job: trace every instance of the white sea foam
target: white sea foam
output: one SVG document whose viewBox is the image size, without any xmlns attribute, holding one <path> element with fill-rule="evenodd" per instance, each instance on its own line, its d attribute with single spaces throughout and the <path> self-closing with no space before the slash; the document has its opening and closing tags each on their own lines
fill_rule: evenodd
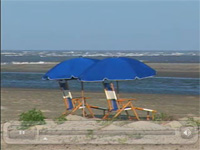
<svg viewBox="0 0 200 150">
<path fill-rule="evenodd" d="M 3 52 L 0 54 L 5 55 L 15 55 L 17 53 L 7 52 Z"/>
<path fill-rule="evenodd" d="M 1 62 L 1 65 L 6 65 L 10 63 L 5 62 Z"/>
<path fill-rule="evenodd" d="M 9 52 L 2 52 L 1 55 L 9 57 L 10 56 L 31 56 L 50 57 L 77 57 L 81 56 L 88 57 L 129 57 L 150 56 L 190 56 L 199 56 L 199 52 L 197 51 L 183 51 L 185 52 L 179 51 L 122 51 L 124 50 L 118 51 L 78 51 L 80 50 L 74 51 L 58 51 L 54 50 L 56 51 L 27 51 Z"/>
<path fill-rule="evenodd" d="M 22 54 L 6 54 L 8 55 L 3 55 L 8 57 L 11 56 L 25 56 Z"/>
<path fill-rule="evenodd" d="M 171 53 L 172 56 L 179 56 L 184 55 L 184 53 L 174 52 L 176 53 Z"/>
<path fill-rule="evenodd" d="M 57 64 L 57 62 L 48 62 L 41 61 L 37 62 L 11 62 L 11 64 Z"/>
</svg>

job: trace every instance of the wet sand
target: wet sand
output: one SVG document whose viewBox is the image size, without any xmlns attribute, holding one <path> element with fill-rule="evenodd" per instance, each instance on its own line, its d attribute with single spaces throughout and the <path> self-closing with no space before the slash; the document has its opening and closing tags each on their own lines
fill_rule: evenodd
<svg viewBox="0 0 200 150">
<path fill-rule="evenodd" d="M 184 77 L 199 78 L 199 75 L 200 67 L 198 63 L 148 63 L 146 64 L 153 68 L 157 71 L 157 76 L 170 77 Z M 1 67 L 1 71 L 4 72 L 37 72 L 44 73 L 57 64 L 20 64 L 16 64 L 14 65 L 2 65 Z"/>
</svg>

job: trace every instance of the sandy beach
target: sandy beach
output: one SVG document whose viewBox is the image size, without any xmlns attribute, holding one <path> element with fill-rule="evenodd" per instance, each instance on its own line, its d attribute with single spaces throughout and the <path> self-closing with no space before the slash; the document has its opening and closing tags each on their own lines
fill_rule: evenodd
<svg viewBox="0 0 200 150">
<path fill-rule="evenodd" d="M 21 113 L 34 108 L 40 109 L 48 119 L 52 120 L 59 116 L 65 110 L 62 98 L 62 94 L 60 90 L 33 89 L 11 88 L 1 88 L 1 113 L 2 123 L 8 122 L 13 120 L 17 121 Z M 137 101 L 133 104 L 138 107 L 144 107 L 154 109 L 161 113 L 165 113 L 173 117 L 173 119 L 177 120 L 181 118 L 194 117 L 199 117 L 199 96 L 181 95 L 175 95 L 153 94 L 122 93 L 124 94 L 119 95 L 124 98 L 128 98 L 132 97 L 137 98 Z M 94 144 L 78 145 L 29 145 L 19 145 L 7 144 L 3 142 L 2 149 L 10 150 L 19 149 L 25 150 L 30 149 L 61 149 L 81 149 L 79 150 L 93 149 L 98 150 L 102 149 L 109 150 L 128 149 L 137 149 L 141 150 L 146 149 L 150 150 L 157 149 L 180 149 L 186 150 L 191 149 L 198 150 L 199 142 L 192 144 L 180 145 L 182 144 L 174 145 L 164 144 L 151 145 L 131 144 L 123 145 L 119 144 L 109 145 L 100 144 L 92 145 Z M 94 93 L 90 92 L 86 92 L 85 96 L 92 97 L 86 101 L 90 104 L 105 107 L 107 107 L 105 96 L 103 92 Z M 80 97 L 80 92 L 76 92 L 72 91 L 74 97 Z M 96 116 L 102 115 L 102 111 L 94 111 Z M 145 117 L 146 113 L 141 112 L 137 111 L 141 117 Z M 76 115 L 81 115 L 81 111 L 77 111 Z M 136 119 L 133 123 L 137 123 Z"/>
<path fill-rule="evenodd" d="M 17 120 L 19 114 L 23 112 L 31 109 L 35 107 L 43 111 L 45 115 L 50 119 L 57 117 L 65 110 L 64 104 L 62 98 L 62 94 L 60 90 L 55 90 L 49 89 L 51 90 L 41 89 L 32 89 L 10 88 L 2 88 L 1 91 L 2 121 Z M 123 98 L 135 98 L 138 100 L 134 104 L 138 107 L 145 107 L 156 110 L 161 113 L 162 112 L 175 117 L 179 117 L 198 116 L 199 114 L 199 96 L 179 95 L 152 94 L 122 93 L 120 96 Z M 103 107 L 107 107 L 107 103 L 105 97 L 105 93 L 104 95 L 103 91 L 98 93 L 86 92 L 85 95 L 87 97 L 92 97 L 86 101 L 90 104 Z M 81 93 L 72 91 L 73 97 L 80 97 Z M 98 111 L 94 110 L 95 114 L 102 115 L 102 111 Z M 80 112 L 76 113 L 80 115 Z M 146 114 L 140 114 L 145 116 Z"/>
</svg>

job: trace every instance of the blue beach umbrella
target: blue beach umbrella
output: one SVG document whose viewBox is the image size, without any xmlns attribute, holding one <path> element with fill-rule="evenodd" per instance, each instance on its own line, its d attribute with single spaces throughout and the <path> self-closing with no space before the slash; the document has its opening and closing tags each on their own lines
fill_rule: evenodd
<svg viewBox="0 0 200 150">
<path fill-rule="evenodd" d="M 116 81 L 117 83 L 117 92 L 119 98 L 119 88 L 118 81 L 124 81 L 137 79 L 141 79 L 154 76 L 155 74 L 156 76 L 156 71 L 147 65 L 135 59 L 127 58 L 123 57 L 119 57 L 117 58 L 107 58 L 102 60 L 98 62 L 94 65 L 86 70 L 79 78 L 79 80 L 86 82 L 93 82 L 91 81 L 102 82 L 107 80 Z"/>
<path fill-rule="evenodd" d="M 79 76 L 87 69 L 93 65 L 100 60 L 87 58 L 79 57 L 81 58 L 76 58 L 64 61 L 55 66 L 46 73 L 42 78 L 44 80 L 61 80 L 66 79 L 64 80 L 78 79 Z M 83 104 L 83 116 L 85 116 L 84 109 L 85 100 L 84 97 L 84 91 L 83 82 L 81 82 L 81 92 Z"/>
<path fill-rule="evenodd" d="M 156 76 L 156 71 L 147 65 L 135 59 L 127 58 L 123 57 L 119 57 L 117 58 L 107 58 L 102 60 L 98 62 L 94 65 L 87 69 L 79 78 L 82 81 L 89 81 L 87 82 L 93 81 L 97 81 L 112 80 L 117 81 L 124 80 L 128 80 L 141 79 L 154 76 L 155 74 Z"/>
<path fill-rule="evenodd" d="M 44 80 L 53 80 L 70 79 L 76 79 L 87 69 L 94 64 L 100 60 L 87 58 L 79 57 L 81 58 L 76 58 L 67 60 L 62 62 L 55 66 L 46 73 L 42 78 Z"/>
</svg>

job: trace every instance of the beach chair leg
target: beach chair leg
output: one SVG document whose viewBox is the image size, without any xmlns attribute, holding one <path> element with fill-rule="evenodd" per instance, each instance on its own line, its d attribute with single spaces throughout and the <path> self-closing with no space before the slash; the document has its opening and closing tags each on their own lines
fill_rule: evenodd
<svg viewBox="0 0 200 150">
<path fill-rule="evenodd" d="M 140 120 L 135 108 L 132 103 L 130 103 L 132 110 L 135 115 L 138 121 L 139 120 Z"/>
<path fill-rule="evenodd" d="M 139 120 L 140 120 L 138 115 L 135 109 L 136 108 L 132 108 L 133 111 L 138 121 Z"/>
<path fill-rule="evenodd" d="M 93 112 L 91 108 L 87 103 L 86 106 L 86 107 L 90 113 L 93 118 L 95 117 Z"/>
<path fill-rule="evenodd" d="M 147 118 L 146 118 L 149 122 L 150 118 L 150 113 L 151 112 L 147 111 Z"/>
<path fill-rule="evenodd" d="M 101 119 L 107 119 L 111 112 L 112 111 L 108 111 L 108 113 L 104 115 L 105 116 Z"/>
<path fill-rule="evenodd" d="M 130 116 L 128 111 L 126 109 L 125 112 L 129 120 L 131 120 L 131 116 Z"/>
<path fill-rule="evenodd" d="M 122 108 L 123 109 L 119 109 L 113 118 L 113 119 L 119 116 L 124 109 Z"/>
<path fill-rule="evenodd" d="M 130 117 L 130 116 L 127 110 L 125 110 L 125 112 L 128 118 Z"/>
<path fill-rule="evenodd" d="M 68 114 L 68 113 L 67 109 L 66 111 L 61 114 L 66 115 Z"/>
<path fill-rule="evenodd" d="M 86 116 L 87 116 L 87 111 L 86 113 L 85 108 L 83 112 L 83 117 Z"/>
</svg>

